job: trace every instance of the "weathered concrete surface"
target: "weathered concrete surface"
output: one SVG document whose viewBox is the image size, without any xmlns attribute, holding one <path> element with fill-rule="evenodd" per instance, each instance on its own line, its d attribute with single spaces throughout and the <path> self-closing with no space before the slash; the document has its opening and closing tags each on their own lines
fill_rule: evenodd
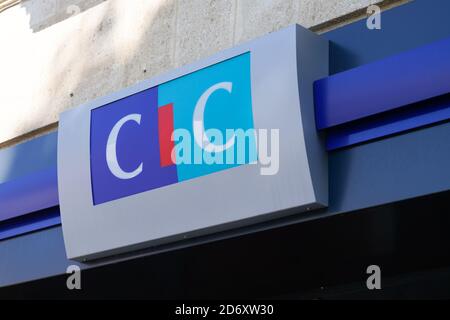
<svg viewBox="0 0 450 320">
<path fill-rule="evenodd" d="M 358 10 L 381 0 L 139 0 L 27 0 L 0 13 L 0 38 L 2 42 L 0 49 L 0 145 L 17 137 L 56 122 L 61 111 L 135 83 L 139 81 L 201 58 L 244 41 L 295 23 L 311 27 Z"/>
</svg>

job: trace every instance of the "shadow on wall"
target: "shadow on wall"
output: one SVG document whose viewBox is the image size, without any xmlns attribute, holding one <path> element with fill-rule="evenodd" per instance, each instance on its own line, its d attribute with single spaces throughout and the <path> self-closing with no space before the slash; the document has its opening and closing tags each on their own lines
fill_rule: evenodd
<svg viewBox="0 0 450 320">
<path fill-rule="evenodd" d="M 69 18 L 74 15 L 81 13 L 107 0 L 22 0 L 20 5 L 25 8 L 30 17 L 29 24 L 33 32 L 38 32 L 57 23 Z"/>
<path fill-rule="evenodd" d="M 94 14 L 86 17 L 85 13 L 71 17 L 75 23 L 62 31 L 66 37 L 70 37 L 70 41 L 52 42 L 51 56 L 46 57 L 42 71 L 46 75 L 41 77 L 45 82 L 34 84 L 33 90 L 47 89 L 40 93 L 33 102 L 33 108 L 23 115 L 30 130 L 39 127 L 42 121 L 42 107 L 46 106 L 45 112 L 59 114 L 69 106 L 74 107 L 91 100 L 130 85 L 155 73 L 153 64 L 145 65 L 146 61 L 155 56 L 154 49 L 157 44 L 155 33 L 161 32 L 160 21 L 155 29 L 154 25 L 161 10 L 167 10 L 173 6 L 174 0 L 155 0 L 151 8 L 151 14 L 142 13 L 138 29 L 126 30 L 120 14 L 123 9 L 124 1 L 85 0 L 77 2 L 83 3 L 82 11 L 102 3 L 103 7 Z M 30 173 L 30 171 L 39 170 L 56 164 L 56 133 L 51 133 L 37 139 L 3 149 L 0 155 L 0 184 Z M 70 2 L 65 0 L 56 1 L 28 0 L 20 4 L 26 8 L 34 33 L 68 18 L 64 15 L 42 19 L 43 8 L 39 8 L 39 2 L 43 5 Z M 83 29 L 87 22 L 90 28 Z M 166 50 L 171 55 L 171 50 Z"/>
</svg>

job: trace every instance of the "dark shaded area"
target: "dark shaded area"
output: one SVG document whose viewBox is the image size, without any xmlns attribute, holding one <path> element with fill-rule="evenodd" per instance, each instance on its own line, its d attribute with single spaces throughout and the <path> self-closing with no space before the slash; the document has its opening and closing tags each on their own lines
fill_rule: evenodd
<svg viewBox="0 0 450 320">
<path fill-rule="evenodd" d="M 10 238 L 16 237 L 18 235 L 24 235 L 35 231 L 40 229 L 44 229 L 61 223 L 59 207 L 53 207 L 43 210 L 27 214 L 3 221 L 0 221 L 0 241 L 6 240 Z"/>
<path fill-rule="evenodd" d="M 79 299 L 117 298 L 158 299 L 192 299 L 297 298 L 315 299 L 320 298 L 450 298 L 450 223 L 450 191 L 420 198 L 303 223 L 235 238 L 155 255 L 82 271 L 82 291 L 70 291 L 66 289 L 66 275 L 54 277 L 0 289 L 0 299 L 26 298 Z M 365 290 L 366 267 L 373 264 L 380 265 L 382 273 L 382 290 L 377 292 Z"/>
</svg>

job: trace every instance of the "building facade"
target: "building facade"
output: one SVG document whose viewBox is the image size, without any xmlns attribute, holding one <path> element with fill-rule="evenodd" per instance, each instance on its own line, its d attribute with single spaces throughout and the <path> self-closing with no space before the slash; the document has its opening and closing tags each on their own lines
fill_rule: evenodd
<svg viewBox="0 0 450 320">
<path fill-rule="evenodd" d="M 448 298 L 450 294 L 448 195 L 450 190 L 448 100 L 446 80 L 439 72 L 450 67 L 436 52 L 446 53 L 450 30 L 446 16 L 450 9 L 449 1 L 311 0 L 151 0 L 31 0 L 17 1 L 0 1 L 0 143 L 0 297 L 92 298 L 113 297 L 181 298 Z M 328 74 L 307 81 L 305 90 L 315 95 L 309 104 L 315 115 L 314 131 L 324 139 L 323 151 L 327 153 L 327 205 L 309 212 L 294 211 L 288 215 L 146 248 L 138 248 L 93 260 L 69 259 L 61 224 L 61 152 L 58 138 L 61 113 L 91 104 L 144 83 L 208 61 L 209 57 L 228 53 L 258 38 L 269 36 L 297 23 L 329 44 L 327 59 L 311 58 L 312 64 L 329 65 Z M 380 266 L 384 290 L 369 290 L 366 285 L 368 266 Z M 68 290 L 66 282 L 72 266 L 80 267 L 83 290 Z M 299 52 L 311 50 L 304 46 Z"/>
</svg>

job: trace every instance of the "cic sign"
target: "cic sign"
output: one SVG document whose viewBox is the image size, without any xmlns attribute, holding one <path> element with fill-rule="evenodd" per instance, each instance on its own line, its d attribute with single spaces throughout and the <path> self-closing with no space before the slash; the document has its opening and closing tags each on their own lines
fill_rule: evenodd
<svg viewBox="0 0 450 320">
<path fill-rule="evenodd" d="M 250 53 L 243 54 L 134 94 L 91 111 L 91 139 L 90 146 L 93 201 L 96 205 L 135 194 L 196 178 L 247 163 L 256 161 L 256 139 L 252 133 L 254 129 L 252 110 L 250 72 Z M 235 132 L 249 133 L 238 141 Z M 209 153 L 220 153 L 209 161 L 205 161 Z M 247 157 L 242 161 L 238 162 L 237 156 L 241 153 Z M 195 162 L 194 155 L 200 160 Z M 225 159 L 227 153 L 232 155 Z M 227 131 L 232 133 L 227 137 Z"/>
<path fill-rule="evenodd" d="M 298 26 L 293 26 L 220 53 L 212 57 L 91 102 L 61 114 L 58 136 L 58 185 L 62 223 L 67 254 L 70 259 L 89 260 L 228 230 L 327 205 L 327 158 L 323 144 L 315 129 L 312 82 L 328 74 L 328 42 Z"/>
</svg>

